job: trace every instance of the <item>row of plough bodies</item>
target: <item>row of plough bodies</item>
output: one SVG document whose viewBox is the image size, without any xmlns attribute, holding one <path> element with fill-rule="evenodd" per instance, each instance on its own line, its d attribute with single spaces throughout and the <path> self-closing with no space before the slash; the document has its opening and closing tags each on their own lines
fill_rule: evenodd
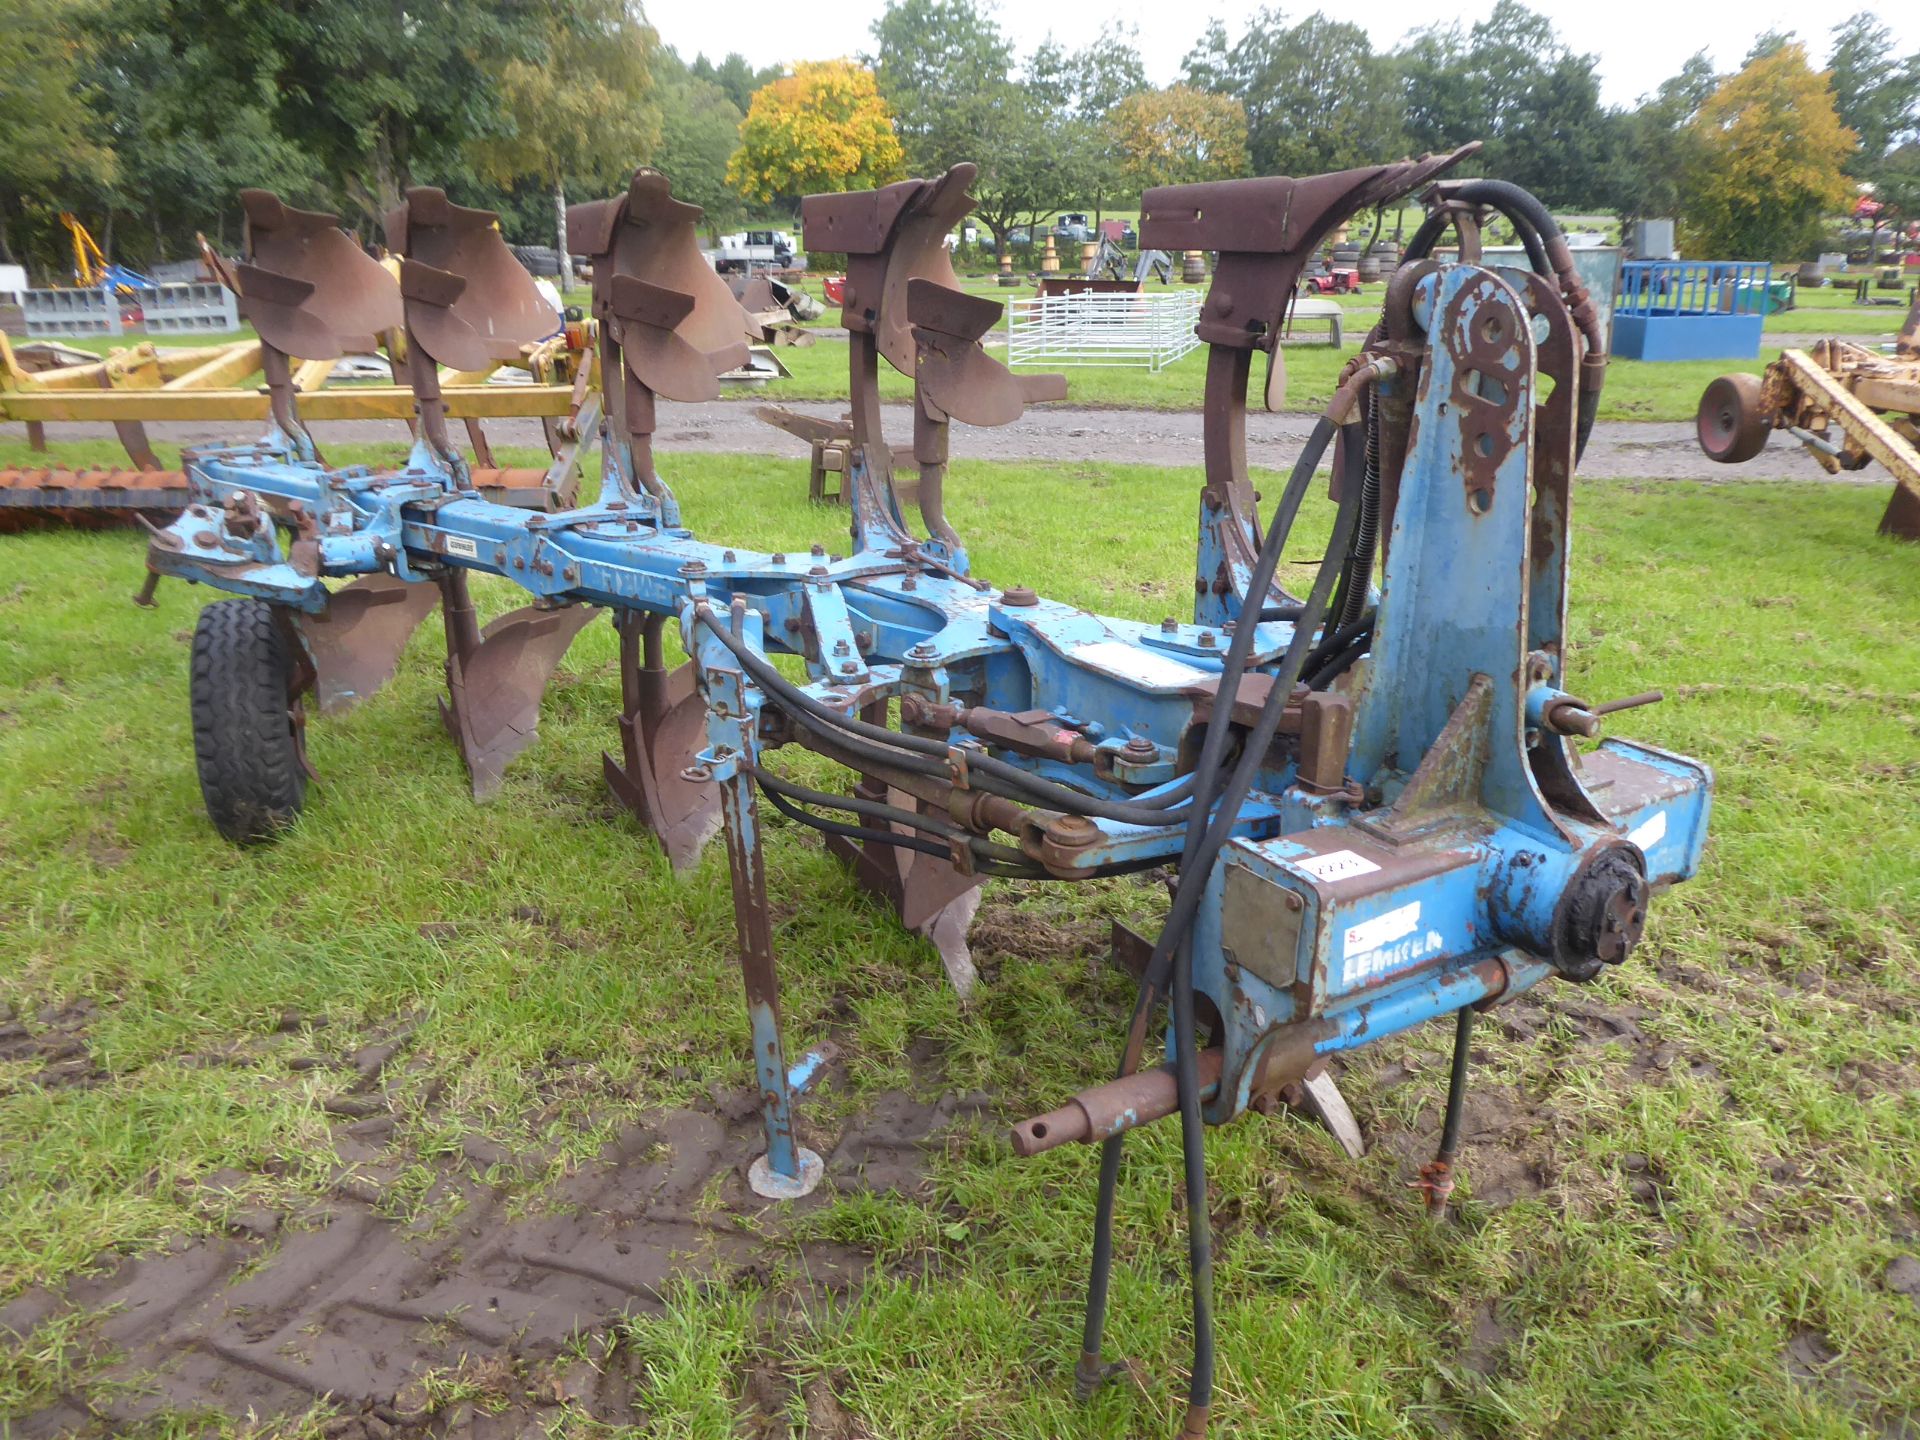
<svg viewBox="0 0 1920 1440">
<path fill-rule="evenodd" d="M 436 594 L 448 626 L 448 721 L 481 794 L 533 735 L 541 688 L 574 633 L 604 607 L 622 635 L 622 750 L 607 778 L 684 869 L 716 827 L 726 841 L 768 1149 L 749 1177 L 760 1194 L 797 1197 L 818 1182 L 820 1161 L 797 1137 L 792 1104 L 818 1057 L 789 1058 L 781 1032 L 761 803 L 822 832 L 863 882 L 938 946 L 957 987 L 975 983 L 964 934 L 986 877 L 1071 880 L 1178 866 L 1161 936 L 1118 938 L 1115 954 L 1139 979 L 1116 1078 L 1013 1130 L 1022 1155 L 1078 1139 L 1106 1145 L 1080 1387 L 1099 1382 L 1115 1181 L 1125 1131 L 1177 1111 L 1184 1121 L 1196 1346 L 1186 1431 L 1205 1428 L 1213 1364 L 1203 1129 L 1283 1096 L 1339 1119 L 1325 1058 L 1446 1014 L 1458 1017 L 1455 1080 L 1439 1156 L 1422 1177 L 1436 1209 L 1450 1191 L 1470 1017 L 1553 975 L 1589 981 L 1639 940 L 1651 890 L 1694 873 L 1704 838 L 1711 775 L 1697 762 L 1614 738 L 1580 755 L 1607 710 L 1569 694 L 1563 674 L 1569 481 L 1605 368 L 1605 348 L 1554 222 L 1530 196 L 1496 182 L 1441 180 L 1464 152 L 1337 174 L 1161 188 L 1144 196 L 1142 244 L 1218 253 L 1198 332 L 1209 349 L 1194 619 L 1143 625 L 979 580 L 942 508 L 950 420 L 1000 425 L 1061 384 L 1012 374 L 980 347 L 1000 307 L 959 288 L 942 239 L 968 210 L 972 167 L 859 194 L 810 197 L 802 209 L 808 249 L 846 253 L 852 413 L 851 553 L 755 553 L 693 536 L 650 454 L 655 396 L 707 397 L 741 335 L 724 286 L 691 255 L 694 211 L 643 170 L 626 195 L 572 212 L 573 248 L 591 254 L 605 391 L 606 486 L 598 503 L 556 515 L 526 514 L 475 498 L 423 405 L 423 436 L 405 472 L 330 471 L 304 459 L 290 416 L 262 446 L 201 450 L 190 460 L 198 503 L 152 545 L 152 568 L 264 601 L 298 648 L 289 688 L 314 688 L 323 708 L 366 694 Z M 1358 211 L 1418 192 L 1430 211 L 1370 333 L 1264 521 L 1247 472 L 1244 419 L 1257 351 L 1269 353 L 1268 401 L 1281 386 L 1277 340 L 1300 271 L 1332 229 Z M 482 227 L 475 213 L 413 200 L 416 255 L 402 274 L 409 330 L 427 356 L 463 338 L 422 246 L 435 228 Z M 1317 469 L 1330 455 L 1338 506 L 1323 559 L 1305 596 L 1282 589 L 1275 568 Z M 880 358 L 914 378 L 913 460 L 925 537 L 909 525 L 881 427 Z M 856 777 L 848 794 L 811 789 L 775 772 L 770 753 L 793 743 L 840 762 Z M 465 579 L 472 570 L 511 578 L 533 602 L 477 631 Z M 1479 264 L 1479 222 L 1495 210 L 1515 224 L 1533 262 L 1525 271 Z M 208 793 L 234 838 L 261 838 L 286 814 Z M 668 673 L 661 652 L 671 622 L 693 660 Z M 197 732 L 203 776 L 225 737 Z M 778 654 L 804 661 L 804 683 L 773 666 Z M 1450 228 L 1461 259 L 1432 258 Z M 1164 1054 L 1148 1054 L 1164 1010 Z"/>
<path fill-rule="evenodd" d="M 582 464 L 597 438 L 600 400 L 591 325 L 567 324 L 538 291 L 494 227 L 462 229 L 459 245 L 437 244 L 441 224 L 422 232 L 443 286 L 458 285 L 468 343 L 441 346 L 461 360 L 423 366 L 408 345 L 400 274 L 415 255 L 408 216 L 423 207 L 435 212 L 446 203 L 439 191 L 413 191 L 415 198 L 386 217 L 387 259 L 377 260 L 339 227 L 336 216 L 287 207 L 277 196 L 257 189 L 240 193 L 251 249 L 247 260 L 234 266 L 202 241 L 202 263 L 234 294 L 260 338 L 159 352 L 151 343 L 110 353 L 102 359 L 59 353 L 57 347 L 27 347 L 16 355 L 0 336 L 0 417 L 27 421 L 31 443 L 40 448 L 46 423 L 110 420 L 133 468 L 0 468 L 0 532 L 51 524 L 80 526 L 130 525 L 137 516 L 170 519 L 190 500 L 184 472 L 165 470 L 148 437 L 147 423 L 211 422 L 261 416 L 303 458 L 318 458 L 308 424 L 323 421 L 405 421 L 417 435 L 422 408 L 438 420 L 443 449 L 448 420 L 459 422 L 471 460 L 467 480 L 485 499 L 525 509 L 570 509 L 577 502 Z M 487 419 L 538 418 L 551 459 L 545 467 L 506 467 L 498 464 L 487 429 Z M 378 358 L 388 383 L 329 383 L 342 356 Z M 73 361 L 41 367 L 34 351 L 53 350 L 55 359 Z"/>
</svg>

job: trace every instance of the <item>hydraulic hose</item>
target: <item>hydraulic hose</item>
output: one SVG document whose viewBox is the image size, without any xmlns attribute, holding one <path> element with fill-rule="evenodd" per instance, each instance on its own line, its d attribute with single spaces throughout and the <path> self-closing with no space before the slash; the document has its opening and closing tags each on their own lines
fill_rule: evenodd
<svg viewBox="0 0 1920 1440">
<path fill-rule="evenodd" d="M 824 726 L 851 753 L 880 765 L 891 764 L 927 776 L 948 776 L 948 745 L 941 740 L 898 732 L 837 712 L 791 683 L 709 609 L 699 609 L 695 616 L 738 658 L 746 672 L 798 722 L 819 733 Z M 1055 809 L 1139 826 L 1158 827 L 1176 823 L 1185 816 L 1174 809 L 1189 798 L 1193 777 L 1184 777 L 1154 797 L 1137 801 L 1110 801 L 1062 786 L 983 753 L 968 752 L 967 765 L 977 787 L 1004 796 L 1009 785 L 1024 793 L 1010 797 Z M 1253 627 L 1246 627 L 1247 645 L 1251 645 Z"/>
<path fill-rule="evenodd" d="M 1138 988 L 1120 1073 L 1125 1076 L 1138 1066 L 1148 1017 L 1179 956 L 1173 987 L 1175 1068 L 1180 1092 L 1193 1292 L 1194 1347 L 1189 1389 L 1188 1431 L 1199 1434 L 1211 1403 L 1214 1362 L 1211 1279 L 1212 1261 L 1206 1194 L 1204 1138 L 1194 1040 L 1193 987 L 1190 927 L 1205 889 L 1204 877 L 1237 819 L 1238 810 L 1260 768 L 1321 620 L 1350 541 L 1358 507 L 1358 494 L 1350 488 L 1343 501 L 1319 572 L 1267 699 L 1230 778 L 1217 794 L 1231 706 L 1216 706 L 1205 736 L 1180 870 L 1183 880 Z M 1076 1374 L 1083 1390 L 1097 1382 L 1111 1270 L 1113 1212 L 1124 1133 L 1104 1141 L 1082 1357 Z M 1263 594 L 1269 586 L 1301 502 L 1336 427 L 1323 416 L 1297 461 L 1250 576 L 1246 594 Z M 1222 693 L 1235 692 L 1251 645 L 1251 626 L 1237 627 L 1222 678 Z M 1222 803 L 1214 825 L 1206 817 L 1216 798 Z"/>
</svg>

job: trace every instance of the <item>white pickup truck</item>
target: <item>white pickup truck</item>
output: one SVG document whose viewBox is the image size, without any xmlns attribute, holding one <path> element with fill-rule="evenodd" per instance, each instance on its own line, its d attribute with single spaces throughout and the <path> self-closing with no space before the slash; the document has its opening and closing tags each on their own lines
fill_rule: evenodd
<svg viewBox="0 0 1920 1440">
<path fill-rule="evenodd" d="M 773 268 L 784 269 L 793 265 L 797 247 L 790 233 L 774 230 L 750 230 L 722 236 L 716 256 L 716 268 L 723 273 Z"/>
</svg>

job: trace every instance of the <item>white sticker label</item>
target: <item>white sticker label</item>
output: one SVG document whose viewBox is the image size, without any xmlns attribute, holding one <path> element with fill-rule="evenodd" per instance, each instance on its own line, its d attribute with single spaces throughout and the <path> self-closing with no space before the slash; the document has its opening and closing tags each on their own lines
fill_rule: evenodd
<svg viewBox="0 0 1920 1440">
<path fill-rule="evenodd" d="M 1344 954 L 1348 958 L 1392 943 L 1412 933 L 1418 926 L 1421 913 L 1421 902 L 1415 901 L 1350 927 L 1345 931 Z"/>
<path fill-rule="evenodd" d="M 1140 647 L 1116 640 L 1109 640 L 1077 647 L 1070 653 L 1074 660 L 1151 687 L 1176 689 L 1195 685 L 1209 678 L 1208 672 Z"/>
<path fill-rule="evenodd" d="M 1377 872 L 1381 866 L 1349 849 L 1291 859 L 1291 864 L 1323 881 L 1332 882 Z"/>
<path fill-rule="evenodd" d="M 478 549 L 476 542 L 466 537 L 448 535 L 445 539 L 445 553 L 466 558 L 478 558 Z"/>
<path fill-rule="evenodd" d="M 1668 827 L 1667 815 L 1665 811 L 1658 811 L 1629 832 L 1627 838 L 1644 852 L 1665 837 Z"/>
</svg>

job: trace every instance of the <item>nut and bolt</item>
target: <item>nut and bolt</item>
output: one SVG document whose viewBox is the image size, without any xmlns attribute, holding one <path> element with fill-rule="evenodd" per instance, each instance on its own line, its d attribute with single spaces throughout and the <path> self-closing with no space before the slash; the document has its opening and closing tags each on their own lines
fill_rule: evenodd
<svg viewBox="0 0 1920 1440">
<path fill-rule="evenodd" d="M 902 578 L 901 587 L 903 591 L 913 591 L 917 590 L 917 580 L 915 576 L 908 575 Z"/>
<path fill-rule="evenodd" d="M 771 555 L 770 560 L 773 565 L 785 565 L 787 558 L 784 552 L 776 552 Z"/>
<path fill-rule="evenodd" d="M 825 548 L 821 544 L 815 543 L 810 547 L 810 554 L 815 557 L 823 557 L 826 553 Z"/>
<path fill-rule="evenodd" d="M 1175 617 L 1167 616 L 1159 623 L 1162 634 L 1173 634 L 1178 632 L 1179 624 Z"/>
<path fill-rule="evenodd" d="M 912 646 L 907 652 L 908 658 L 920 660 L 929 660 L 935 657 L 937 650 L 931 643 L 921 642 Z"/>
<path fill-rule="evenodd" d="M 850 675 L 858 673 L 859 667 L 857 663 L 851 660 L 848 660 L 841 663 L 839 669 L 841 673 Z"/>
<path fill-rule="evenodd" d="M 735 563 L 736 557 L 734 550 L 728 549 L 723 552 L 723 562 L 730 564 Z"/>
<path fill-rule="evenodd" d="M 846 656 L 849 652 L 849 646 L 845 639 L 835 640 L 833 648 L 833 654 L 837 656 Z"/>
<path fill-rule="evenodd" d="M 1216 638 L 1213 632 L 1209 631 L 1203 631 L 1198 638 L 1199 645 L 1204 648 L 1210 648 L 1216 645 Z"/>
<path fill-rule="evenodd" d="M 704 574 L 707 568 L 703 561 L 692 560 L 685 563 L 680 567 L 679 572 L 682 576 L 691 576 Z"/>
<path fill-rule="evenodd" d="M 1006 589 L 1001 596 L 1002 603 L 1007 606 L 1024 608 L 1037 605 L 1037 595 L 1031 588 L 1023 586 L 1014 586 Z"/>
</svg>

